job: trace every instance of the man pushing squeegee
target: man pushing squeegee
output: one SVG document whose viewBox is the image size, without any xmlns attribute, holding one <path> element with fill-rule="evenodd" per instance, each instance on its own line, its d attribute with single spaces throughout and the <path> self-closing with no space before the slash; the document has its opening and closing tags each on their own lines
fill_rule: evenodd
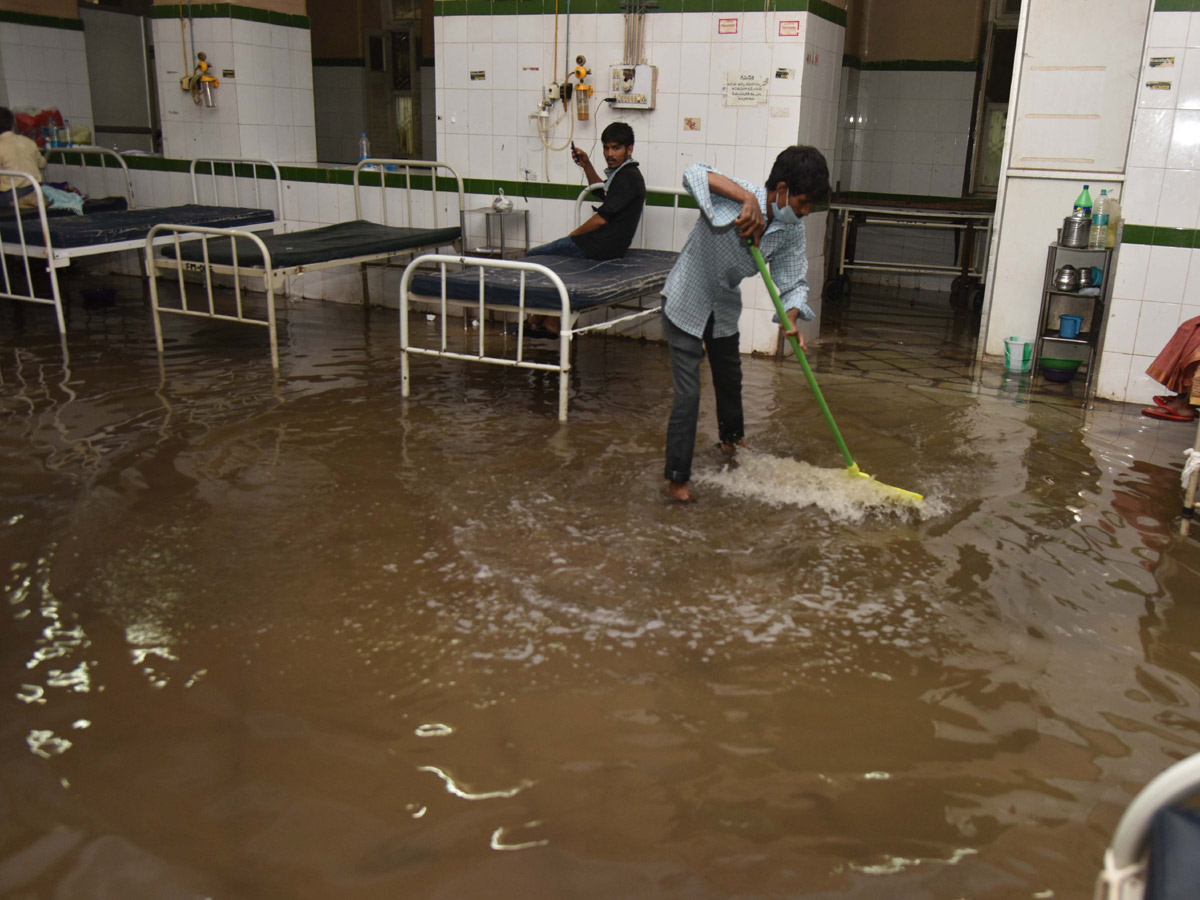
<svg viewBox="0 0 1200 900">
<path fill-rule="evenodd" d="M 663 330 L 670 349 L 674 399 L 667 430 L 665 474 L 669 497 L 684 504 L 694 499 L 689 487 L 699 411 L 701 358 L 707 350 L 715 390 L 720 448 L 729 455 L 745 445 L 738 325 L 742 307 L 740 282 L 757 271 L 763 276 L 776 308 L 776 318 L 802 366 L 848 465 L 850 476 L 867 478 L 852 460 L 803 354 L 804 341 L 796 322 L 816 317 L 808 302 L 805 215 L 830 195 L 828 167 L 822 152 L 810 146 L 792 146 L 779 153 L 764 187 L 726 176 L 704 163 L 693 164 L 684 172 L 683 183 L 702 212 L 663 288 Z M 919 503 L 921 495 L 877 483 L 890 499 Z"/>
</svg>

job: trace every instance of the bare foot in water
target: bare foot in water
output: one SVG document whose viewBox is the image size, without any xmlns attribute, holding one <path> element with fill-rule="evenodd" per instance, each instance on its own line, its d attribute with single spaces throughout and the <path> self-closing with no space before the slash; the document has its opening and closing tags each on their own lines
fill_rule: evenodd
<svg viewBox="0 0 1200 900">
<path fill-rule="evenodd" d="M 737 449 L 751 450 L 750 446 L 743 438 L 733 443 L 727 442 L 721 442 L 718 446 L 721 451 L 727 455 L 731 455 L 735 453 Z"/>
<path fill-rule="evenodd" d="M 691 493 L 689 488 L 687 482 L 668 481 L 667 490 L 668 496 L 674 501 L 680 503 L 690 503 L 695 502 L 695 498 Z"/>
</svg>

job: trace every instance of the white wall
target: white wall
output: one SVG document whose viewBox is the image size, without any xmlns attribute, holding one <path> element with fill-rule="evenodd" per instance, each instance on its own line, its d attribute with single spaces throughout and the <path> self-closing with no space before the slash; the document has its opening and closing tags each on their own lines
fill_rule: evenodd
<svg viewBox="0 0 1200 900">
<path fill-rule="evenodd" d="M 1145 375 L 1145 370 L 1182 321 L 1200 315 L 1200 249 L 1191 248 L 1200 222 L 1200 12 L 1154 12 L 1151 16 L 1124 189 L 1123 214 L 1128 225 L 1168 229 L 1168 238 L 1191 239 L 1185 248 L 1145 242 L 1144 228 L 1136 243 L 1125 243 L 1121 252 L 1098 391 L 1101 396 L 1149 405 L 1152 395 L 1162 393 L 1163 387 Z M 1144 86 L 1146 81 L 1170 82 L 1170 90 L 1150 90 Z M 1150 66 L 1150 60 L 1173 59 L 1170 65 Z"/>
<path fill-rule="evenodd" d="M 314 162 L 317 158 L 316 149 L 310 33 L 308 29 L 225 18 L 193 18 L 186 42 L 181 39 L 179 20 L 164 18 L 152 22 L 164 152 L 167 157 L 188 159 L 203 156 L 263 158 L 281 162 Z M 197 52 L 204 52 L 219 81 L 214 109 L 195 104 L 188 93 L 180 89 L 180 77 L 190 75 L 195 64 L 191 51 L 193 43 Z M 233 69 L 235 78 L 221 77 L 224 69 Z"/>
<path fill-rule="evenodd" d="M 833 164 L 844 28 L 810 13 L 654 13 L 646 17 L 645 56 L 658 70 L 657 105 L 653 111 L 616 110 L 601 101 L 608 93 L 607 66 L 622 62 L 623 14 L 578 14 L 570 18 L 570 57 L 585 55 L 597 89 L 589 122 L 562 117 L 562 104 L 555 105 L 548 150 L 532 119 L 545 85 L 566 72 L 565 17 L 559 16 L 557 54 L 554 16 L 439 16 L 435 21 L 437 153 L 469 177 L 583 186 L 582 175 L 565 149 L 571 140 L 590 153 L 599 170 L 603 168 L 598 136 L 609 121 L 627 120 L 635 131 L 635 153 L 649 187 L 679 185 L 684 168 L 699 160 L 747 180 L 764 181 L 777 152 L 797 142 L 816 145 Z M 776 347 L 777 329 L 770 322 L 770 298 L 749 279 L 744 285 L 743 349 L 770 352 Z M 574 205 L 565 200 L 516 199 L 530 208 L 531 241 L 536 244 L 569 232 Z M 760 106 L 735 108 L 724 105 L 722 87 L 726 72 L 746 71 L 768 79 L 768 101 Z M 809 221 L 810 304 L 819 312 L 823 267 L 824 213 Z M 799 22 L 798 34 L 779 37 L 782 21 Z M 720 34 L 719 20 L 736 21 L 736 34 Z M 699 130 L 685 130 L 684 119 L 699 119 Z M 774 78 L 779 68 L 792 71 L 793 78 Z M 491 197 L 475 197 L 469 205 L 479 205 Z M 483 71 L 487 77 L 474 81 L 470 73 Z"/>
<path fill-rule="evenodd" d="M 2 81 L 5 104 L 16 111 L 29 108 L 34 112 L 55 106 L 74 126 L 83 125 L 93 128 L 93 120 L 83 31 L 35 25 L 0 22 L 0 77 Z"/>
<path fill-rule="evenodd" d="M 1047 248 L 1084 183 L 1089 183 L 1093 198 L 1105 187 L 1120 195 L 1121 171 L 1106 174 L 1086 168 L 1115 165 L 1113 147 L 1129 136 L 1130 123 L 1127 116 L 1107 115 L 1103 110 L 1120 106 L 1121 92 L 1136 92 L 1146 28 L 1129 24 L 1148 15 L 1149 3 L 1100 5 L 1082 0 L 1023 0 L 1016 65 L 997 208 L 997 227 L 985 300 L 984 353 L 998 357 L 1003 354 L 1006 336 L 1032 336 L 1040 308 Z M 1053 113 L 1047 113 L 1047 89 L 1043 76 L 1076 73 L 1085 80 L 1096 74 L 1097 58 L 1091 46 L 1062 40 L 1062 21 L 1073 14 L 1095 33 L 1107 35 L 1098 75 L 1112 96 L 1112 103 L 1085 91 L 1062 90 L 1054 95 Z M 1104 128 L 1104 136 L 1094 156 L 1084 156 L 1078 140 L 1081 124 Z M 1114 287 L 1130 264 L 1127 246 L 1121 249 Z M 1105 347 L 1096 385 L 1103 388 L 1110 354 Z M 1114 326 L 1109 323 L 1109 340 L 1114 340 Z M 1069 171 L 1068 164 L 1082 171 Z"/>
<path fill-rule="evenodd" d="M 841 174 L 843 190 L 961 198 L 968 148 L 976 73 L 968 71 L 848 69 L 847 89 L 842 99 L 843 144 Z"/>
<path fill-rule="evenodd" d="M 861 69 L 848 67 L 843 70 L 837 174 L 843 191 L 926 197 L 961 197 L 969 149 L 969 140 L 976 74 L 972 72 L 923 69 Z M 946 230 L 878 227 L 859 229 L 857 236 L 857 259 L 897 261 L 913 265 L 950 265 L 957 254 L 954 235 Z M 952 277 L 858 270 L 853 275 L 854 281 L 949 292 Z"/>
</svg>

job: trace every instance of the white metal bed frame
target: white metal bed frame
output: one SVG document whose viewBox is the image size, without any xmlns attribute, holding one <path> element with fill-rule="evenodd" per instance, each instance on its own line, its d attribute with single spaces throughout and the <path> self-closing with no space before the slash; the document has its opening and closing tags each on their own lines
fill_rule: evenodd
<svg viewBox="0 0 1200 900">
<path fill-rule="evenodd" d="M 19 240 L 7 242 L 0 236 L 0 255 L 21 257 L 25 277 L 23 292 L 10 276 L 8 267 L 4 266 L 3 286 L 0 297 L 54 307 L 60 334 L 67 333 L 58 270 L 70 266 L 74 259 L 140 249 L 145 246 L 146 239 L 136 238 L 75 247 L 54 247 L 51 241 L 45 196 L 40 185 L 23 173 L 0 169 L 0 175 L 11 178 L 10 193 L 14 208 L 18 201 L 17 192 L 20 187 L 32 184 L 37 209 L 27 208 L 19 212 L 19 220 L 36 215 L 41 231 L 41 243 L 29 243 L 23 229 L 19 229 Z M 221 186 L 226 178 L 232 187 L 233 206 L 241 206 L 240 178 L 252 177 L 255 209 L 262 206 L 265 178 L 259 175 L 260 166 L 269 169 L 275 185 L 275 221 L 242 226 L 247 231 L 271 230 L 280 226 L 282 195 L 282 181 L 278 166 L 270 160 L 202 157 L 192 160 L 189 166 L 193 203 L 201 204 L 200 178 L 207 175 L 211 180 L 213 205 L 220 205 Z M 67 154 L 78 153 L 82 162 L 90 157 L 115 158 L 124 176 L 127 202 L 133 208 L 133 190 L 125 161 L 114 151 L 104 147 L 84 146 L 55 151 Z M 48 277 L 50 296 L 40 296 L 34 284 L 32 260 L 41 260 Z M 228 166 L 228 174 L 218 170 Z M 159 242 L 170 240 L 164 235 Z"/>
<path fill-rule="evenodd" d="M 590 332 L 607 330 L 639 320 L 660 311 L 661 304 L 646 308 L 640 304 L 645 296 L 622 298 L 614 303 L 577 312 L 572 310 L 567 288 L 555 272 L 531 259 L 511 260 L 428 254 L 415 258 L 405 270 L 400 287 L 400 333 L 402 396 L 409 397 L 411 387 L 410 354 L 554 373 L 558 374 L 558 420 L 566 422 L 568 413 L 571 340 L 576 336 Z M 541 362 L 525 358 L 524 320 L 527 313 L 559 317 L 558 362 Z M 439 344 L 436 348 L 413 345 L 409 323 L 410 303 L 435 304 L 440 314 Z M 490 354 L 487 349 L 485 323 L 492 313 L 517 314 L 516 353 L 511 356 Z M 447 322 L 451 308 L 462 309 L 466 328 L 466 310 L 474 310 L 478 325 L 476 349 L 472 354 L 449 349 Z M 487 269 L 521 270 L 519 298 L 516 304 L 488 303 L 485 298 Z M 445 281 L 448 266 L 454 264 L 479 271 L 478 299 L 467 301 L 447 297 Z M 526 273 L 535 273 L 548 279 L 559 294 L 561 309 L 525 308 Z M 410 291 L 411 282 L 419 267 L 435 265 L 442 278 L 441 297 L 413 295 Z M 647 188 L 647 195 L 663 194 L 672 196 L 670 238 L 656 243 L 666 243 L 672 251 L 678 247 L 680 200 L 689 196 L 684 188 Z M 631 309 L 623 304 L 639 300 L 639 306 L 620 316 L 581 326 L 577 323 L 581 316 L 594 310 Z M 645 249 L 648 233 L 653 230 L 657 238 L 660 232 L 646 227 L 646 219 L 661 208 L 647 203 L 639 226 L 640 246 Z M 591 184 L 582 189 L 575 202 L 575 218 L 579 223 L 584 203 L 602 184 Z"/>
<path fill-rule="evenodd" d="M 1184 480 L 1184 500 L 1181 513 L 1180 532 L 1181 537 L 1188 537 L 1197 505 L 1198 484 L 1200 484 L 1200 470 L 1195 469 L 1196 461 L 1200 459 L 1200 415 L 1198 415 L 1196 435 L 1190 453 L 1184 452 L 1191 460 L 1185 464 L 1188 473 Z"/>
<path fill-rule="evenodd" d="M 364 305 L 368 298 L 366 265 L 385 264 L 394 257 L 414 255 L 421 247 L 358 255 L 319 262 L 280 267 L 273 266 L 268 248 L 258 237 L 241 228 L 208 228 L 163 224 L 155 227 L 143 242 L 158 352 L 164 353 L 161 313 L 167 313 L 216 319 L 269 327 L 272 367 L 278 368 L 278 348 L 275 327 L 274 294 L 285 286 L 287 278 L 307 272 L 358 264 L 362 270 Z M 451 222 L 460 224 L 466 197 L 462 177 L 452 165 L 437 161 L 366 158 L 354 166 L 353 179 L 356 219 L 363 216 L 363 192 L 373 187 L 362 183 L 362 172 L 383 173 L 378 183 L 381 224 L 388 226 L 387 175 L 403 170 L 404 209 L 410 228 L 413 220 L 413 170 L 427 170 L 431 179 L 434 228 L 438 228 L 439 194 L 437 184 L 438 171 L 445 170 L 454 180 L 459 210 L 451 213 Z M 243 278 L 261 279 L 267 302 L 266 318 L 245 314 L 241 283 Z M 226 276 L 233 279 L 235 315 L 218 313 L 215 308 L 213 276 Z M 175 272 L 180 296 L 180 307 L 165 306 L 160 303 L 157 281 L 160 272 Z M 215 263 L 209 259 L 209 241 L 214 238 L 232 243 L 233 264 Z M 203 262 L 179 260 L 179 242 L 187 237 L 202 240 Z M 252 240 L 261 256 L 262 264 L 243 264 L 238 260 L 236 241 L 239 237 Z M 205 298 L 200 306 L 191 306 L 184 274 L 188 272 L 201 275 Z M 154 254 L 154 247 L 174 242 L 176 252 L 173 258 Z M 461 250 L 462 235 L 454 244 Z"/>
<path fill-rule="evenodd" d="M 1153 817 L 1159 809 L 1196 797 L 1200 792 L 1200 754 L 1195 754 L 1173 764 L 1146 784 L 1126 808 L 1120 819 L 1104 856 L 1103 868 L 1097 880 L 1094 895 L 1095 900 L 1142 900 L 1147 872 L 1147 851 Z"/>
</svg>

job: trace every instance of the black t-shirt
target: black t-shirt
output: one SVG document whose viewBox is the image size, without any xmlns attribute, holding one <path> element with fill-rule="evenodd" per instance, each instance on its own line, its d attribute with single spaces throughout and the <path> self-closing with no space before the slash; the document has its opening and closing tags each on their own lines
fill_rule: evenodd
<svg viewBox="0 0 1200 900">
<path fill-rule="evenodd" d="M 631 160 L 617 172 L 603 197 L 603 204 L 594 210 L 606 220 L 605 225 L 593 231 L 571 237 L 587 259 L 601 260 L 614 259 L 624 256 L 633 239 L 644 207 L 646 192 L 645 184 L 636 161 Z"/>
</svg>

